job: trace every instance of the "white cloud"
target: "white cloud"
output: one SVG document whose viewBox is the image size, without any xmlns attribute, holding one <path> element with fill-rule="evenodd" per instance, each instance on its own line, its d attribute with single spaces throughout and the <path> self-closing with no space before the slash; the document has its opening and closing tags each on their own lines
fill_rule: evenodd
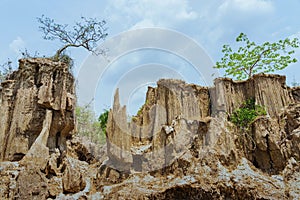
<svg viewBox="0 0 300 200">
<path fill-rule="evenodd" d="M 215 18 L 215 23 L 221 25 L 222 29 L 227 28 L 233 27 L 234 29 L 238 28 L 246 30 L 249 29 L 246 27 L 256 27 L 257 30 L 261 24 L 262 25 L 265 26 L 265 24 L 269 23 L 273 16 L 275 9 L 274 3 L 270 1 L 264 0 L 226 0 L 218 6 Z"/>
<path fill-rule="evenodd" d="M 25 44 L 24 40 L 20 37 L 18 36 L 17 38 L 12 41 L 9 45 L 9 48 L 17 54 L 21 53 L 20 52 L 20 50 L 24 49 L 25 45 Z"/>
<path fill-rule="evenodd" d="M 208 34 L 210 37 L 215 39 L 207 43 L 208 48 L 214 49 L 218 49 L 221 47 L 220 43 L 231 41 L 234 41 L 234 39 L 240 32 L 244 32 L 249 36 L 263 30 L 267 30 L 266 27 L 271 27 L 274 21 L 274 15 L 276 12 L 275 5 L 274 1 L 266 0 L 223 0 L 222 2 L 214 0 L 209 4 L 207 4 L 207 10 L 209 11 L 204 12 L 200 11 L 202 15 L 204 27 L 204 31 L 200 34 L 202 38 L 206 38 Z"/>
<path fill-rule="evenodd" d="M 109 6 L 107 7 L 106 11 L 110 13 L 117 13 L 109 16 L 110 19 L 116 22 L 118 21 L 123 23 L 126 22 L 129 27 L 126 28 L 135 27 L 149 27 L 158 26 L 169 27 L 171 28 L 177 24 L 191 20 L 197 19 L 198 15 L 189 5 L 189 0 L 163 0 L 165 1 L 157 0 L 134 0 L 130 1 L 124 0 L 115 0 L 110 2 Z"/>
<path fill-rule="evenodd" d="M 155 27 L 155 23 L 150 19 L 146 19 L 142 20 L 136 23 L 132 28 L 144 28 Z"/>
<path fill-rule="evenodd" d="M 273 11 L 274 9 L 273 3 L 271 1 L 261 0 L 227 0 L 222 4 L 220 5 L 219 10 L 223 12 L 233 11 L 244 12 L 251 13 L 249 12 L 260 13 L 269 13 Z"/>
</svg>

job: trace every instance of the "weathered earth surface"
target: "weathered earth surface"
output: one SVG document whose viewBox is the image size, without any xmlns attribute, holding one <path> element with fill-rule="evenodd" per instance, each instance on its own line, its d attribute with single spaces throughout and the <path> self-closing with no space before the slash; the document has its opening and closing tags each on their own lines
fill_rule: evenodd
<svg viewBox="0 0 300 200">
<path fill-rule="evenodd" d="M 259 74 L 246 81 L 235 82 L 226 78 L 215 79 L 215 86 L 210 88 L 186 83 L 178 80 L 159 80 L 156 88 L 149 87 L 144 105 L 129 124 L 125 106 L 120 106 L 118 90 L 116 91 L 114 105 L 110 112 L 107 127 L 107 145 L 101 155 L 95 155 L 75 136 L 76 132 L 74 114 L 75 101 L 74 80 L 64 63 L 44 59 L 21 59 L 19 70 L 10 75 L 6 81 L 2 83 L 0 117 L 1 124 L 0 133 L 0 177 L 0 199 L 300 199 L 300 87 L 289 88 L 286 84 L 284 76 Z M 238 129 L 229 119 L 232 113 L 250 98 L 266 109 L 267 115 L 258 117 L 247 130 Z"/>
<path fill-rule="evenodd" d="M 20 61 L 19 70 L 10 75 L 6 81 L 1 83 L 2 87 L 1 98 L 0 119 L 1 123 L 0 136 L 0 160 L 18 161 L 22 159 L 36 140 L 44 128 L 43 123 L 50 123 L 48 132 L 49 136 L 44 138 L 47 146 L 52 153 L 57 147 L 62 151 L 66 150 L 66 139 L 71 133 L 74 128 L 74 108 L 75 102 L 74 81 L 73 77 L 69 72 L 66 64 L 52 62 L 47 59 L 24 59 Z M 52 115 L 47 118 L 46 115 Z"/>
</svg>

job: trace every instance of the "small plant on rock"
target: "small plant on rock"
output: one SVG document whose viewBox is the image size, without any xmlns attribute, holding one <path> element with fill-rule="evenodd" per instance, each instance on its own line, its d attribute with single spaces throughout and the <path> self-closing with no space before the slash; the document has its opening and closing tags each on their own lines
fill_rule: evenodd
<svg viewBox="0 0 300 200">
<path fill-rule="evenodd" d="M 68 55 L 64 53 L 63 52 L 60 56 L 59 60 L 62 62 L 66 63 L 69 67 L 71 70 L 74 65 L 74 60 Z"/>
<path fill-rule="evenodd" d="M 250 126 L 253 122 L 258 116 L 262 116 L 267 114 L 265 109 L 262 106 L 258 105 L 255 104 L 255 100 L 254 98 L 250 98 L 243 103 L 240 108 L 236 109 L 232 114 L 230 118 L 230 121 L 234 123 L 238 128 L 245 130 L 249 130 Z"/>
<path fill-rule="evenodd" d="M 243 137 L 239 137 L 239 141 L 242 142 L 243 140 L 244 147 L 248 146 L 248 149 L 256 150 L 256 143 L 253 138 L 250 134 L 250 129 L 252 124 L 258 116 L 262 116 L 267 114 L 267 113 L 264 107 L 255 104 L 255 99 L 253 98 L 249 98 L 251 99 L 246 100 L 240 107 L 234 111 L 230 117 L 230 121 L 237 127 L 239 131 L 238 130 L 239 134 Z M 252 148 L 249 142 L 247 142 L 247 137 L 250 141 L 252 141 L 253 146 Z"/>
</svg>

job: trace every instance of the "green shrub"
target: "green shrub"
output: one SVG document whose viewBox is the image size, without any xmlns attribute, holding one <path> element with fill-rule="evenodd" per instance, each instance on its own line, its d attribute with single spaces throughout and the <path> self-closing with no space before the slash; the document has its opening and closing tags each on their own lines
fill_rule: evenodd
<svg viewBox="0 0 300 200">
<path fill-rule="evenodd" d="M 147 98 L 145 102 L 141 107 L 140 107 L 138 111 L 136 116 L 138 116 L 142 115 L 142 113 L 144 109 L 144 108 L 148 103 L 149 105 L 149 102 Z"/>
<path fill-rule="evenodd" d="M 258 116 L 262 116 L 267 114 L 265 108 L 259 105 L 257 105 L 255 104 L 255 100 L 254 98 L 250 98 L 243 103 L 240 108 L 236 109 L 232 114 L 230 118 L 230 121 L 234 123 L 238 128 L 245 129 L 249 129 L 249 128 L 252 123 Z"/>
<path fill-rule="evenodd" d="M 140 116 L 142 114 L 144 107 L 144 105 L 142 105 L 139 109 L 136 116 Z"/>
<path fill-rule="evenodd" d="M 63 53 L 63 54 L 60 55 L 59 61 L 66 63 L 69 67 L 71 70 L 73 68 L 74 64 L 74 62 L 72 58 L 68 55 Z"/>
<path fill-rule="evenodd" d="M 107 109 L 105 109 L 103 113 L 99 116 L 98 120 L 100 123 L 100 127 L 103 133 L 106 134 L 107 121 L 108 121 L 109 110 Z"/>
</svg>

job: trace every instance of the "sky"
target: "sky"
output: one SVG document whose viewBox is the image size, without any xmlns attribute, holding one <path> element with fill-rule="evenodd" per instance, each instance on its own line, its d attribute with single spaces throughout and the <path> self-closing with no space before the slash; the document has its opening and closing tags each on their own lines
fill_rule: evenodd
<svg viewBox="0 0 300 200">
<path fill-rule="evenodd" d="M 128 106 L 129 115 L 133 115 L 143 103 L 148 86 L 154 86 L 156 81 L 161 78 L 176 78 L 183 79 L 187 82 L 205 85 L 211 85 L 211 80 L 216 77 L 222 75 L 222 71 L 215 71 L 211 66 L 222 57 L 221 47 L 226 44 L 236 47 L 235 39 L 241 32 L 246 33 L 250 40 L 260 43 L 267 41 L 274 42 L 287 37 L 300 37 L 299 9 L 300 5 L 300 0 L 194 0 L 97 0 L 66 0 L 62 1 L 54 0 L 28 0 L 24 1 L 10 0 L 0 0 L 0 20 L 1 34 L 0 41 L 0 64 L 10 59 L 16 67 L 18 61 L 25 49 L 33 56 L 37 51 L 40 56 L 52 56 L 61 45 L 59 41 L 47 41 L 43 39 L 38 27 L 37 17 L 44 15 L 52 18 L 59 23 L 72 25 L 83 16 L 106 20 L 108 36 L 105 41 L 99 42 L 99 48 L 108 48 L 107 57 L 93 57 L 90 52 L 83 49 L 70 49 L 66 51 L 75 60 L 74 74 L 77 79 L 77 92 L 79 103 L 83 105 L 92 102 L 94 111 L 99 114 L 104 108 L 110 108 L 116 88 L 120 88 L 121 103 Z M 276 73 L 287 75 L 287 83 L 291 84 L 294 80 L 300 82 L 300 62 L 289 66 L 284 70 Z M 300 50 L 296 50 L 295 57 L 300 61 Z M 211 73 L 211 77 L 208 77 L 207 73 Z"/>
</svg>

